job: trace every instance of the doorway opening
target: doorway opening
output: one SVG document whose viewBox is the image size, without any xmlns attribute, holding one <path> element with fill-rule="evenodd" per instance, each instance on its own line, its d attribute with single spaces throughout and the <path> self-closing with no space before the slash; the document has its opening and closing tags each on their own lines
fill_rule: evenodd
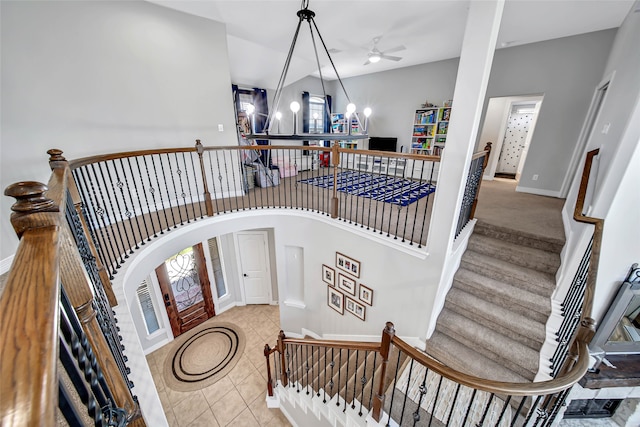
<svg viewBox="0 0 640 427">
<path fill-rule="evenodd" d="M 159 282 L 163 300 L 174 337 L 176 337 L 198 325 L 215 315 L 214 305 L 212 296 L 210 283 L 208 277 L 202 243 L 183 250 L 168 259 L 155 270 Z"/>
<path fill-rule="evenodd" d="M 485 171 L 484 179 L 504 178 L 510 180 L 519 181 L 526 159 L 543 99 L 542 95 L 537 96 L 495 97 L 489 100 L 484 122 L 479 141 L 479 146 L 484 147 L 487 142 L 493 142 L 492 150 L 487 167 Z"/>
</svg>

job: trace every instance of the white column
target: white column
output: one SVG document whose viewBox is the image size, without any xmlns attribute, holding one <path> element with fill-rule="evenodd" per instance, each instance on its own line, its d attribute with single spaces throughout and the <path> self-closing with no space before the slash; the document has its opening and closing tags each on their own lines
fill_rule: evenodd
<svg viewBox="0 0 640 427">
<path fill-rule="evenodd" d="M 451 285 L 458 260 L 451 258 L 454 235 L 469 167 L 477 135 L 504 5 L 504 0 L 471 1 L 469 9 L 453 99 L 451 120 L 448 131 L 446 146 L 443 152 L 427 245 L 430 259 L 429 264 L 433 266 L 432 283 L 438 283 L 427 336 L 431 334 L 447 293 Z"/>
</svg>

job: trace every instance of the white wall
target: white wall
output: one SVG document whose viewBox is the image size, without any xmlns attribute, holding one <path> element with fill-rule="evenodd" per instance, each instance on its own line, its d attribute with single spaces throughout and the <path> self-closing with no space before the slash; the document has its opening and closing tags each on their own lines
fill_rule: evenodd
<svg viewBox="0 0 640 427">
<path fill-rule="evenodd" d="M 598 279 L 594 305 L 593 317 L 598 321 L 602 318 L 621 283 L 625 278 L 632 263 L 640 261 L 640 194 L 637 189 L 640 178 L 640 64 L 640 50 L 637 45 L 640 35 L 640 14 L 632 12 L 640 6 L 640 2 L 636 2 L 617 33 L 606 67 L 600 77 L 601 81 L 610 80 L 610 84 L 585 152 L 600 147 L 599 163 L 590 215 L 605 220 Z M 567 248 L 576 248 L 577 255 L 581 255 L 579 243 L 584 241 L 583 235 L 591 235 L 592 227 L 570 221 L 567 230 Z M 563 212 L 564 218 L 572 218 L 581 174 L 577 174 L 571 186 Z M 580 172 L 584 163 L 584 152 L 579 165 Z M 604 125 L 608 125 L 608 133 L 602 133 Z M 597 81 L 592 87 L 591 95 L 596 87 Z"/>
<path fill-rule="evenodd" d="M 46 151 L 50 148 L 61 148 L 69 159 L 101 153 L 164 147 L 193 146 L 198 137 L 206 145 L 237 145 L 232 102 L 225 29 L 225 25 L 141 1 L 113 2 L 109 1 L 81 2 L 74 1 L 38 2 L 1 1 L 1 26 L 2 96 L 0 185 L 3 189 L 11 183 L 23 180 L 38 180 L 46 183 L 49 175 Z M 8 220 L 12 199 L 3 196 L 0 208 L 1 242 L 0 260 L 15 252 L 17 240 Z M 223 124 L 225 132 L 218 132 L 217 124 Z"/>
</svg>

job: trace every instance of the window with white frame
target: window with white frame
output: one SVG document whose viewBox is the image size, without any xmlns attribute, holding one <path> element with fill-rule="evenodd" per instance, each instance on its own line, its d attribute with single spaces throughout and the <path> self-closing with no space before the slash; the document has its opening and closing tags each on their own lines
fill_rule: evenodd
<svg viewBox="0 0 640 427">
<path fill-rule="evenodd" d="M 309 96 L 309 133 L 324 133 L 325 101 L 323 97 L 317 96 Z"/>
<path fill-rule="evenodd" d="M 147 280 L 144 280 L 137 290 L 137 295 L 147 330 L 148 334 L 151 334 L 160 329 L 157 315 L 154 307 Z"/>
</svg>

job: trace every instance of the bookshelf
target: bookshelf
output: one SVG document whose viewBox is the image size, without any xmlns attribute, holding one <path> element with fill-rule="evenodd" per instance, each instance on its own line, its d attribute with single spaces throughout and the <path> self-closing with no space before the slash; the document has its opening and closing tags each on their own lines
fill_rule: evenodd
<svg viewBox="0 0 640 427">
<path fill-rule="evenodd" d="M 440 155 L 445 145 L 448 131 L 449 121 L 451 113 L 451 107 L 427 107 L 415 111 L 414 119 L 412 128 L 411 153 L 415 154 Z"/>
<path fill-rule="evenodd" d="M 332 113 L 331 116 L 331 133 L 348 133 L 347 119 L 343 113 Z M 358 140 L 346 140 L 344 141 L 336 141 L 340 146 L 341 148 L 350 149 L 358 149 Z M 351 132 L 353 135 L 361 133 L 359 124 L 358 119 L 354 113 L 351 118 L 350 122 L 351 128 Z"/>
</svg>

